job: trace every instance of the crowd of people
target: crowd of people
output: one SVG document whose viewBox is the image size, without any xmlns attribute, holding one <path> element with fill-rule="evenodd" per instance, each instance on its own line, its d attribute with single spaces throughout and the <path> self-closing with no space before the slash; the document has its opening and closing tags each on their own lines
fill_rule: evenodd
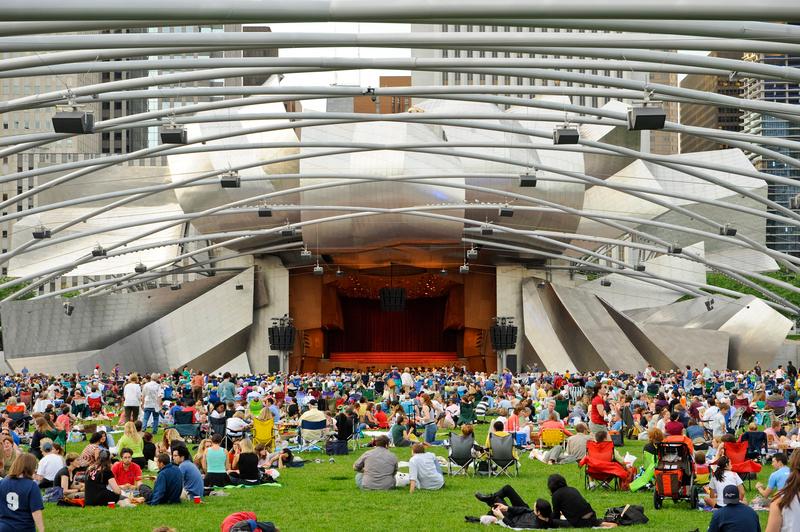
<svg viewBox="0 0 800 532">
<path fill-rule="evenodd" d="M 19 519 L 20 530 L 42 528 L 42 501 L 79 501 L 86 505 L 168 504 L 208 496 L 215 486 L 274 482 L 281 468 L 293 465 L 305 441 L 347 441 L 371 433 L 370 449 L 354 462 L 356 486 L 368 490 L 403 488 L 437 490 L 445 486 L 444 461 L 428 448 L 447 443 L 436 438 L 440 430 L 456 430 L 466 436 L 473 433 L 476 422 L 487 421 L 490 435 L 515 438 L 515 457 L 524 454 L 553 466 L 586 462 L 589 443 L 630 438 L 647 441 L 643 449 L 657 460 L 659 443 L 681 437 L 691 449 L 696 485 L 707 483 L 697 497 L 700 505 L 714 511 L 711 530 L 756 530 L 741 516 L 753 507 L 770 509 L 768 531 L 791 530 L 800 523 L 800 453 L 800 432 L 797 425 L 798 370 L 791 364 L 771 370 L 715 371 L 707 366 L 660 372 L 649 366 L 642 372 L 550 373 L 534 367 L 525 372 L 471 372 L 462 367 L 265 375 L 207 374 L 187 368 L 152 375 L 124 374 L 118 365 L 105 373 L 98 367 L 89 375 L 10 374 L 2 376 L 0 418 L 0 495 L 14 493 L 19 505 L 0 505 L 0 518 Z M 492 507 L 487 517 L 521 528 L 598 526 L 601 521 L 576 489 L 566 485 L 564 477 L 554 472 L 547 483 L 553 502 L 539 499 L 532 509 L 508 486 L 503 492 L 478 497 Z M 770 463 L 774 469 L 767 485 L 756 484 L 757 497 L 747 502 L 741 473 L 733 471 L 728 443 L 746 442 L 748 459 Z M 615 453 L 622 488 L 653 488 L 652 473 Z M 410 447 L 409 473 L 400 473 L 397 456 L 388 447 Z M 176 423 L 197 427 L 195 443 L 175 429 Z M 68 443 L 84 439 L 88 441 L 79 454 L 66 452 Z M 542 435 L 554 432 L 564 435 L 558 443 L 545 447 Z M 265 425 L 275 429 L 260 441 L 254 435 Z M 489 450 L 491 437 L 482 446 L 475 445 L 476 456 Z M 144 474 L 157 471 L 152 480 Z"/>
</svg>

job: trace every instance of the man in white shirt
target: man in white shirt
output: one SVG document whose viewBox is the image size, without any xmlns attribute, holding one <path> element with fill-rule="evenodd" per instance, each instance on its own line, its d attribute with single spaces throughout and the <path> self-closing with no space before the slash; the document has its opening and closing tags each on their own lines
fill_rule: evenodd
<svg viewBox="0 0 800 532">
<path fill-rule="evenodd" d="M 56 475 L 64 466 L 63 458 L 58 454 L 54 452 L 53 442 L 48 439 L 44 439 L 41 444 L 41 449 L 43 456 L 38 465 L 35 477 L 41 489 L 52 487 Z"/>
<path fill-rule="evenodd" d="M 159 383 L 159 374 L 153 373 L 148 381 L 142 386 L 142 404 L 144 413 L 143 418 L 143 428 L 145 431 L 152 415 L 152 432 L 155 436 L 157 432 L 159 423 L 159 407 L 163 395 L 163 391 Z"/>
<path fill-rule="evenodd" d="M 424 444 L 417 443 L 412 446 L 413 455 L 409 461 L 409 493 L 413 493 L 416 489 L 437 490 L 442 488 L 444 484 L 444 478 L 435 454 L 425 451 Z"/>
<path fill-rule="evenodd" d="M 134 421 L 138 419 L 139 415 L 140 406 L 142 402 L 142 391 L 139 382 L 138 375 L 134 373 L 130 376 L 129 381 L 125 386 L 123 390 L 124 400 L 123 407 L 126 421 Z"/>
</svg>

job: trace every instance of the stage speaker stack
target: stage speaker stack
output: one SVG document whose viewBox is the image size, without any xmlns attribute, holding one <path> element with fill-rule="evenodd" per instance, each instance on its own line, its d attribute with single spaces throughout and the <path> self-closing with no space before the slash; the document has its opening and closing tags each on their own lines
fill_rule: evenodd
<svg viewBox="0 0 800 532">
<path fill-rule="evenodd" d="M 399 287 L 385 287 L 380 289 L 379 293 L 381 310 L 389 312 L 399 312 L 405 310 L 406 294 L 405 288 Z"/>
<path fill-rule="evenodd" d="M 285 326 L 278 325 L 268 328 L 268 337 L 270 349 L 278 351 L 292 351 L 295 338 L 295 328 L 292 326 Z"/>
<path fill-rule="evenodd" d="M 490 337 L 493 349 L 496 351 L 514 349 L 516 345 L 518 328 L 513 325 L 493 325 L 490 329 Z"/>
</svg>

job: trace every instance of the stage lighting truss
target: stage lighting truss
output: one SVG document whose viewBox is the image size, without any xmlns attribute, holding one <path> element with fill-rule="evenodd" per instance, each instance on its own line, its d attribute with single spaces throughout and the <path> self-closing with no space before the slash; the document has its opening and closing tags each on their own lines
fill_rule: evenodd
<svg viewBox="0 0 800 532">
<path fill-rule="evenodd" d="M 466 251 L 466 258 L 469 260 L 474 260 L 478 258 L 479 252 L 477 248 L 473 245 L 471 248 Z"/>
</svg>

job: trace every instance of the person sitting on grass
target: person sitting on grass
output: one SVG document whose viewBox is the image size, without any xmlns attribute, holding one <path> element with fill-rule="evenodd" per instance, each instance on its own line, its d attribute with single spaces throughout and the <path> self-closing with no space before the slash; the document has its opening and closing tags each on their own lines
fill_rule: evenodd
<svg viewBox="0 0 800 532">
<path fill-rule="evenodd" d="M 159 471 L 156 481 L 147 501 L 149 505 L 169 504 L 180 503 L 183 489 L 183 478 L 180 469 L 175 464 L 171 463 L 169 455 L 165 453 L 159 453 L 157 460 Z"/>
<path fill-rule="evenodd" d="M 723 455 L 717 460 L 715 469 L 710 483 L 707 488 L 707 496 L 703 499 L 707 505 L 713 507 L 723 507 L 727 504 L 722 497 L 726 486 L 732 485 L 738 490 L 741 501 L 745 502 L 745 490 L 741 479 L 738 474 L 732 471 L 730 461 L 727 457 Z"/>
<path fill-rule="evenodd" d="M 229 484 L 230 480 L 227 473 L 229 466 L 228 454 L 221 446 L 223 438 L 221 434 L 214 434 L 211 439 L 211 446 L 206 449 L 203 459 L 203 468 L 206 472 L 205 479 L 205 486 L 209 487 L 218 486 L 225 486 Z"/>
<path fill-rule="evenodd" d="M 254 450 L 252 440 L 245 438 L 234 444 L 235 451 L 235 455 L 231 465 L 231 469 L 228 474 L 233 484 L 257 484 L 261 482 L 262 476 L 258 466 L 258 457 Z"/>
<path fill-rule="evenodd" d="M 741 504 L 739 489 L 735 486 L 730 484 L 725 486 L 721 496 L 724 506 L 714 511 L 707 532 L 760 532 L 761 530 L 759 519 L 757 513 L 746 504 Z"/>
<path fill-rule="evenodd" d="M 510 485 L 505 485 L 495 493 L 489 494 L 475 493 L 475 497 L 480 501 L 486 503 L 490 508 L 490 514 L 481 518 L 466 516 L 466 521 L 487 524 L 501 522 L 504 526 L 515 529 L 540 529 L 555 528 L 552 519 L 552 509 L 550 503 L 542 498 L 537 500 L 532 510 Z"/>
<path fill-rule="evenodd" d="M 374 439 L 375 445 L 373 449 L 361 455 L 354 464 L 352 468 L 356 471 L 355 482 L 358 487 L 365 490 L 386 490 L 393 489 L 396 485 L 395 475 L 398 469 L 398 461 L 395 455 L 388 450 L 389 440 L 387 436 L 381 435 Z"/>
<path fill-rule="evenodd" d="M 63 497 L 77 497 L 83 490 L 83 483 L 74 482 L 74 476 L 78 454 L 70 452 L 65 456 L 65 466 L 60 469 L 56 475 L 54 481 L 54 486 L 60 488 Z"/>
<path fill-rule="evenodd" d="M 155 457 L 157 452 L 157 448 L 155 443 L 153 443 L 153 434 L 145 431 L 142 435 L 143 442 L 143 446 L 142 450 L 143 456 L 147 463 L 146 468 L 149 468 L 149 462 L 151 461 L 155 462 Z"/>
<path fill-rule="evenodd" d="M 204 496 L 204 485 L 202 476 L 199 470 L 192 460 L 189 452 L 186 447 L 177 447 L 172 453 L 173 463 L 177 465 L 181 473 L 183 481 L 183 488 L 189 498 L 200 497 Z"/>
<path fill-rule="evenodd" d="M 578 462 L 586 456 L 587 442 L 593 438 L 589 435 L 587 424 L 581 422 L 575 425 L 576 434 L 569 437 L 564 444 L 560 444 L 545 452 L 537 450 L 532 451 L 531 455 L 539 460 L 551 465 L 556 464 L 565 464 Z"/>
<path fill-rule="evenodd" d="M 0 483 L 0 529 L 5 531 L 32 532 L 45 530 L 43 515 L 42 511 L 44 507 L 41 491 L 33 478 L 37 465 L 37 458 L 27 452 L 17 457 L 11 467 L 8 474 Z"/>
<path fill-rule="evenodd" d="M 552 498 L 552 517 L 555 521 L 562 516 L 568 522 L 570 527 L 579 528 L 603 527 L 608 528 L 617 526 L 613 523 L 600 522 L 593 508 L 583 497 L 578 490 L 567 485 L 565 478 L 559 474 L 553 474 L 548 477 L 547 486 Z"/>
<path fill-rule="evenodd" d="M 98 453 L 97 463 L 89 468 L 86 473 L 85 484 L 85 506 L 105 506 L 111 502 L 117 503 L 120 499 L 121 491 L 115 479 L 111 469 L 111 454 L 106 450 L 100 450 Z"/>
<path fill-rule="evenodd" d="M 143 454 L 144 439 L 137 429 L 136 425 L 132 420 L 124 424 L 124 433 L 117 443 L 117 447 L 121 448 L 129 448 L 132 452 L 132 461 L 141 469 L 147 467 L 147 462 Z"/>
<path fill-rule="evenodd" d="M 406 424 L 408 419 L 405 415 L 400 415 L 395 423 L 390 430 L 390 434 L 392 438 L 392 442 L 395 447 L 408 447 L 412 445 L 412 442 L 409 437 L 409 431 Z"/>
<path fill-rule="evenodd" d="M 430 452 L 425 452 L 425 446 L 421 443 L 417 443 L 412 446 L 412 456 L 409 461 L 409 493 L 414 493 L 415 489 L 436 490 L 441 489 L 444 485 L 444 477 L 439 463 L 435 454 Z"/>
<path fill-rule="evenodd" d="M 756 482 L 756 488 L 760 495 L 768 499 L 784 488 L 790 473 L 790 469 L 787 465 L 788 459 L 785 454 L 780 452 L 773 455 L 771 462 L 774 470 L 769 477 L 767 487 L 760 482 Z"/>
<path fill-rule="evenodd" d="M 35 477 L 39 484 L 40 488 L 45 489 L 53 486 L 53 482 L 57 473 L 64 465 L 62 457 L 57 453 L 51 440 L 46 438 L 41 441 L 41 451 L 43 455 L 38 465 Z"/>
<path fill-rule="evenodd" d="M 120 460 L 113 465 L 111 469 L 118 486 L 122 489 L 133 490 L 138 489 L 142 481 L 142 471 L 138 464 L 133 462 L 133 451 L 129 448 L 122 448 L 119 454 Z"/>
</svg>

